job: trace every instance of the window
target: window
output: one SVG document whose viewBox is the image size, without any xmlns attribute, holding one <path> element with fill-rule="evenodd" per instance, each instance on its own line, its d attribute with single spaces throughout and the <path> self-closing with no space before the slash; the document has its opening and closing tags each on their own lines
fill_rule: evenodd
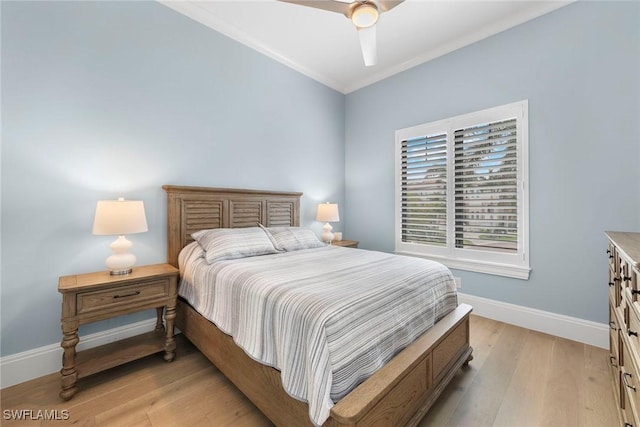
<svg viewBox="0 0 640 427">
<path fill-rule="evenodd" d="M 529 277 L 528 230 L 528 102 L 519 102 L 396 131 L 396 253 L 433 258 L 450 267 L 525 279 Z"/>
</svg>

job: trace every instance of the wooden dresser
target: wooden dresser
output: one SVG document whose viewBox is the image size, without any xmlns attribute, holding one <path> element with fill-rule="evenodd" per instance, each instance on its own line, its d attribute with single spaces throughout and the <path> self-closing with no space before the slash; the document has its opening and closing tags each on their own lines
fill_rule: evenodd
<svg viewBox="0 0 640 427">
<path fill-rule="evenodd" d="M 640 233 L 620 232 L 606 232 L 609 241 L 607 252 L 609 268 L 608 276 L 609 298 L 610 344 L 610 355 L 609 359 L 610 369 L 613 378 L 614 394 L 619 411 L 621 425 L 627 427 L 640 427 L 640 268 Z"/>
</svg>

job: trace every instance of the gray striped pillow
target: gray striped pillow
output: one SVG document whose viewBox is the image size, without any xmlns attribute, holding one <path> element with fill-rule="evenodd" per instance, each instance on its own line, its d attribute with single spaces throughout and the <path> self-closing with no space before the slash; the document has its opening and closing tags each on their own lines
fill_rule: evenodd
<svg viewBox="0 0 640 427">
<path fill-rule="evenodd" d="M 275 248 L 280 251 L 294 251 L 298 250 L 316 248 L 325 246 L 325 244 L 320 241 L 312 230 L 298 227 L 272 227 L 266 228 L 261 225 L 268 235 Z"/>
<path fill-rule="evenodd" d="M 260 227 L 250 227 L 246 228 L 241 228 L 227 229 L 223 228 L 203 230 L 193 233 L 192 236 L 205 251 L 205 260 L 210 264 L 216 261 L 234 259 L 269 254 L 273 254 L 278 252 L 274 247 L 266 233 Z"/>
</svg>

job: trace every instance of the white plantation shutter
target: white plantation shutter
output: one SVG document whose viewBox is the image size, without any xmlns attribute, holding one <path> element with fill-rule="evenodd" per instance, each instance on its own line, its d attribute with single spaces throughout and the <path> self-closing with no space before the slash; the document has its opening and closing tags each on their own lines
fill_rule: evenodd
<svg viewBox="0 0 640 427">
<path fill-rule="evenodd" d="M 479 250 L 513 253 L 517 252 L 517 215 L 518 203 L 516 118 L 503 121 L 480 124 L 476 126 L 455 130 L 454 150 L 455 214 L 455 247 L 460 248 L 471 248 Z"/>
<path fill-rule="evenodd" d="M 401 215 L 402 241 L 445 246 L 446 242 L 447 222 L 446 195 L 447 177 L 446 134 L 437 134 L 402 141 L 402 166 Z"/>
<path fill-rule="evenodd" d="M 528 102 L 519 102 L 396 131 L 396 252 L 437 259 L 449 267 L 527 279 L 529 275 L 528 242 Z"/>
</svg>

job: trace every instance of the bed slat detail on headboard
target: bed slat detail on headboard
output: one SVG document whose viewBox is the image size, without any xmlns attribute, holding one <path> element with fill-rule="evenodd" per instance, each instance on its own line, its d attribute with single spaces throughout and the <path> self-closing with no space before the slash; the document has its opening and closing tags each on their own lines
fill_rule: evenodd
<svg viewBox="0 0 640 427">
<path fill-rule="evenodd" d="M 263 208 L 264 202 L 261 200 L 242 202 L 244 201 L 235 201 L 231 200 L 230 205 L 231 212 L 230 219 L 230 228 L 254 227 L 259 224 L 263 224 Z"/>
<path fill-rule="evenodd" d="M 224 205 L 223 201 L 214 201 L 210 202 L 202 201 L 185 201 L 183 204 L 183 210 L 182 215 L 185 219 L 186 229 L 184 230 L 186 243 L 192 242 L 191 234 L 199 230 L 214 228 L 219 228 L 223 227 L 223 213 Z"/>
<path fill-rule="evenodd" d="M 296 211 L 293 203 L 285 201 L 267 201 L 267 209 L 269 221 L 265 225 L 270 227 L 277 226 L 286 226 L 296 223 L 295 218 Z"/>
<path fill-rule="evenodd" d="M 168 201 L 167 232 L 167 262 L 177 267 L 178 255 L 181 249 L 193 240 L 190 235 L 200 229 L 254 227 L 260 223 L 267 226 L 300 226 L 300 199 L 303 193 L 293 192 L 278 192 L 254 190 L 178 186 L 164 185 L 163 189 L 167 192 Z"/>
</svg>

